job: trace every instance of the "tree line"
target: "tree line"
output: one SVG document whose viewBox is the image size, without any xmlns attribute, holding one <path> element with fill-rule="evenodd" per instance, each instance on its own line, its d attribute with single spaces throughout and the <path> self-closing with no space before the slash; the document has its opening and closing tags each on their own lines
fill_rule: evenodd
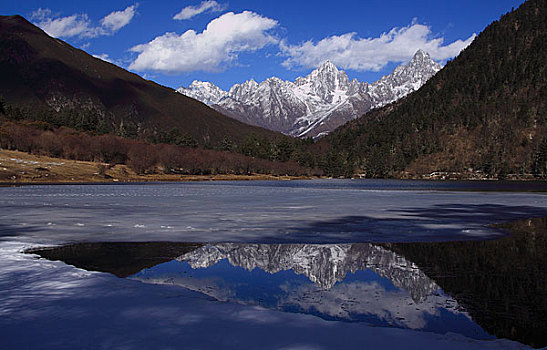
<svg viewBox="0 0 547 350">
<path fill-rule="evenodd" d="M 0 117 L 0 148 L 75 160 L 115 164 L 125 164 L 138 173 L 169 173 L 195 175 L 226 174 L 263 174 L 301 176 L 321 176 L 323 171 L 300 166 L 297 162 L 290 160 L 283 162 L 277 162 L 232 152 L 162 143 L 153 144 L 142 140 L 131 139 L 109 134 L 95 135 L 65 127 L 56 128 L 50 124 L 40 121 L 3 121 Z"/>
<path fill-rule="evenodd" d="M 127 153 L 120 144 L 163 145 L 156 149 L 166 149 L 166 144 L 185 149 L 187 154 L 197 154 L 212 159 L 214 154 L 222 154 L 225 159 L 221 168 L 226 170 L 233 161 L 232 169 L 236 173 L 241 173 L 242 159 L 253 158 L 255 165 L 249 169 L 258 169 L 266 173 L 281 173 L 274 168 L 284 169 L 291 163 L 291 173 L 295 173 L 295 166 L 299 168 L 298 173 L 318 175 L 351 177 L 353 170 L 340 155 L 317 144 L 311 139 L 293 139 L 288 137 L 270 138 L 251 134 L 241 140 L 234 141 L 227 137 L 215 144 L 209 143 L 201 145 L 190 135 L 177 128 L 154 130 L 130 120 L 119 122 L 98 110 L 64 109 L 58 111 L 47 109 L 32 109 L 9 105 L 0 96 L 0 122 L 4 122 L 3 133 L 4 142 L 2 147 L 17 148 L 24 151 L 33 152 L 38 149 L 43 153 L 54 157 L 124 163 L 128 160 Z M 62 144 L 77 143 L 72 154 L 63 149 Z M 94 145 L 91 151 L 85 143 Z M 211 168 L 203 172 L 217 171 Z M 55 137 L 60 137 L 60 141 L 54 141 Z M 146 152 L 141 152 L 144 157 Z M 147 153 L 158 153 L 151 151 Z"/>
</svg>

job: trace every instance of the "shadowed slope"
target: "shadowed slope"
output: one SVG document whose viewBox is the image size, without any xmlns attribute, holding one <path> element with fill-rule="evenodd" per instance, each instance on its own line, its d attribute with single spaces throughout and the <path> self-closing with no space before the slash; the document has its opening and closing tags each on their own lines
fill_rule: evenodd
<svg viewBox="0 0 547 350">
<path fill-rule="evenodd" d="M 0 93 L 9 105 L 24 109 L 26 117 L 33 114 L 49 113 L 59 126 L 64 125 L 55 114 L 60 112 L 93 115 L 93 121 L 107 123 L 106 129 L 118 128 L 122 125 L 130 126 L 140 133 L 150 134 L 175 128 L 197 140 L 199 144 L 218 143 L 225 138 L 234 141 L 244 138 L 251 134 L 273 138 L 281 135 L 241 123 L 224 116 L 201 103 L 177 93 L 171 89 L 146 80 L 114 65 L 96 58 L 58 39 L 52 38 L 20 16 L 0 16 Z"/>
</svg>

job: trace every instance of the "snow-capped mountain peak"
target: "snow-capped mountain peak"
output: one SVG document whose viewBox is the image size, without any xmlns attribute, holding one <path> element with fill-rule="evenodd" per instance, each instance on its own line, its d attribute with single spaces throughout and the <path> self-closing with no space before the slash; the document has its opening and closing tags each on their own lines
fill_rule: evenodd
<svg viewBox="0 0 547 350">
<path fill-rule="evenodd" d="M 326 61 L 307 76 L 296 80 L 294 84 L 301 88 L 300 90 L 308 94 L 312 94 L 319 97 L 327 103 L 336 103 L 333 93 L 338 90 L 338 95 L 344 95 L 347 91 L 350 85 L 350 81 L 347 75 L 344 71 L 340 71 L 331 61 Z"/>
<path fill-rule="evenodd" d="M 360 116 L 369 110 L 392 102 L 418 89 L 439 70 L 443 67 L 431 59 L 428 53 L 418 50 L 408 63 L 396 67 L 392 73 L 371 84 L 349 79 L 348 75 L 329 60 L 324 62 L 306 76 L 297 78 L 294 82 L 285 81 L 273 76 L 258 84 L 253 78 L 241 84 L 235 84 L 226 92 L 211 83 L 194 81 L 188 88 L 178 88 L 179 92 L 208 104 L 222 113 L 241 121 L 299 137 L 316 137 L 327 133 L 348 121 Z"/>
<path fill-rule="evenodd" d="M 327 82 L 338 78 L 340 72 L 336 66 L 332 62 L 327 60 L 317 68 L 310 73 L 306 78 L 311 81 L 323 81 Z"/>
<path fill-rule="evenodd" d="M 179 88 L 177 91 L 184 94 L 188 96 L 196 99 L 208 105 L 213 105 L 219 103 L 221 99 L 222 99 L 229 94 L 210 82 L 206 82 L 194 80 L 188 89 Z M 184 92 L 191 89 L 192 93 L 192 97 Z"/>
<path fill-rule="evenodd" d="M 419 64 L 427 66 L 436 63 L 431 59 L 430 54 L 420 49 L 414 54 L 408 65 L 411 66 L 415 64 Z"/>
</svg>

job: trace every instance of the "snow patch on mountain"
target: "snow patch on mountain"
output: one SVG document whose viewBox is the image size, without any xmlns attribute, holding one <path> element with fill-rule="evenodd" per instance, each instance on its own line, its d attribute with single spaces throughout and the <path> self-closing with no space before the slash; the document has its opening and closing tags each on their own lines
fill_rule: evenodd
<svg viewBox="0 0 547 350">
<path fill-rule="evenodd" d="M 260 83 L 252 79 L 241 84 L 235 84 L 227 92 L 208 82 L 194 81 L 188 88 L 180 87 L 177 91 L 187 96 L 202 101 L 218 111 L 241 121 L 297 137 L 316 137 L 324 135 L 350 120 L 357 118 L 371 109 L 383 106 L 399 99 L 418 89 L 443 67 L 431 59 L 426 52 L 419 50 L 408 63 L 396 67 L 392 73 L 371 84 L 354 79 L 350 80 L 347 74 L 328 60 L 305 77 L 299 77 L 293 82 L 271 77 Z"/>
</svg>

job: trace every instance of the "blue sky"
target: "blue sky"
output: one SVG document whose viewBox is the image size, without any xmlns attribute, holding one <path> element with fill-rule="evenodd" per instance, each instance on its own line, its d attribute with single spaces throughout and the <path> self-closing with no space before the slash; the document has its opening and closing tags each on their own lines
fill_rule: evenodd
<svg viewBox="0 0 547 350">
<path fill-rule="evenodd" d="M 428 51 L 435 60 L 443 62 L 454 56 L 491 22 L 520 4 L 523 0 L 460 0 L 456 1 L 402 0 L 348 0 L 326 1 L 293 0 L 263 1 L 259 0 L 177 1 L 158 0 L 122 1 L 53 0 L 12 1 L 0 0 L 0 14 L 20 14 L 40 26 L 50 34 L 59 37 L 73 45 L 164 85 L 172 87 L 187 86 L 194 80 L 210 81 L 225 89 L 234 84 L 253 78 L 260 82 L 271 75 L 290 80 L 308 73 L 327 58 L 346 71 L 350 78 L 371 82 L 390 72 L 397 65 L 408 60 L 419 47 Z"/>
</svg>

